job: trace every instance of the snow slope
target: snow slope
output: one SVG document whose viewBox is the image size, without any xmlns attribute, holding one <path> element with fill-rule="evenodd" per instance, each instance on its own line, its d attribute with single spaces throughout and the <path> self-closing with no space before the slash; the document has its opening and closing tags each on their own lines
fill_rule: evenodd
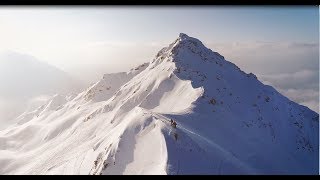
<svg viewBox="0 0 320 180">
<path fill-rule="evenodd" d="M 264 85 L 252 74 L 246 74 L 235 65 L 225 60 L 223 56 L 207 48 L 198 40 L 181 33 L 173 43 L 161 50 L 151 62 L 142 65 L 126 73 L 107 74 L 98 82 L 85 91 L 70 99 L 56 95 L 44 105 L 32 112 L 22 114 L 17 124 L 0 132 L 0 174 L 171 174 L 319 174 L 319 115 L 306 107 L 291 101 L 269 86 Z M 170 126 L 170 119 L 176 120 L 178 124 L 176 129 Z"/>
</svg>

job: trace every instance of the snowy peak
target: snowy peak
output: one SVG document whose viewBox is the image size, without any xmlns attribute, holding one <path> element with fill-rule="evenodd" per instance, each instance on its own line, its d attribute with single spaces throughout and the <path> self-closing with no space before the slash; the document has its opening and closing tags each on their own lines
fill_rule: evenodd
<svg viewBox="0 0 320 180">
<path fill-rule="evenodd" d="M 180 43 L 183 43 L 190 42 L 197 45 L 198 47 L 205 48 L 205 47 L 200 40 L 197 39 L 193 37 L 188 36 L 187 34 L 181 33 L 180 32 L 178 39 Z"/>
<path fill-rule="evenodd" d="M 196 38 L 189 36 L 188 35 L 184 33 L 180 33 L 178 37 L 179 42 L 183 42 L 188 41 L 195 43 L 198 43 L 204 47 L 204 46 L 201 41 Z"/>
<path fill-rule="evenodd" d="M 185 61 L 191 58 L 179 58 L 179 54 L 183 54 L 187 53 L 192 55 L 190 56 L 196 56 L 200 57 L 201 60 L 206 61 L 214 62 L 215 61 L 223 61 L 224 57 L 218 53 L 209 49 L 199 40 L 195 38 L 189 36 L 183 33 L 180 33 L 177 39 L 167 47 L 165 47 L 159 51 L 157 55 L 156 54 L 156 58 L 153 62 L 156 60 L 160 60 L 161 61 L 168 57 L 169 61 L 173 59 L 180 59 L 184 61 Z M 192 58 L 194 60 L 199 58 Z"/>
<path fill-rule="evenodd" d="M 180 37 L 178 38 L 185 39 L 190 37 L 184 33 L 180 33 L 179 36 Z"/>
<path fill-rule="evenodd" d="M 211 59 L 219 59 L 224 60 L 224 57 L 218 53 L 213 51 L 212 50 L 207 48 L 201 41 L 193 37 L 191 37 L 183 33 L 180 33 L 178 40 L 174 49 L 173 48 L 174 54 L 175 54 L 179 52 L 179 50 L 187 50 L 197 54 L 204 58 Z"/>
<path fill-rule="evenodd" d="M 237 66 L 226 60 L 219 54 L 207 48 L 198 40 L 182 33 L 173 43 L 159 51 L 158 55 L 149 63 L 138 66 L 129 71 L 104 75 L 102 79 L 71 100 L 56 96 L 46 105 L 31 113 L 21 116 L 20 124 L 10 129 L 0 132 L 0 174 L 317 174 L 319 169 L 318 163 L 319 151 L 319 114 L 288 100 L 270 86 L 265 86 L 252 75 L 244 73 Z M 177 127 L 170 123 L 171 119 L 177 122 Z"/>
</svg>

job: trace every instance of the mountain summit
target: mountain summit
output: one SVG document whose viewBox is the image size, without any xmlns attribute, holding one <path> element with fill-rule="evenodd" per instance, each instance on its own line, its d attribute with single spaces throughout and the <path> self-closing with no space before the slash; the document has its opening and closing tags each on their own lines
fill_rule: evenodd
<svg viewBox="0 0 320 180">
<path fill-rule="evenodd" d="M 319 140 L 319 115 L 307 108 L 289 100 L 274 89 L 260 82 L 255 75 L 245 73 L 218 53 L 207 48 L 198 40 L 180 32 L 179 37 L 167 47 L 161 49 L 154 59 L 127 72 L 105 74 L 101 80 L 72 99 L 55 102 L 54 106 L 44 105 L 35 111 L 21 115 L 19 123 L 15 126 L 0 132 L 0 174 L 174 174 L 318 174 Z M 172 121 L 177 123 L 176 128 Z"/>
</svg>

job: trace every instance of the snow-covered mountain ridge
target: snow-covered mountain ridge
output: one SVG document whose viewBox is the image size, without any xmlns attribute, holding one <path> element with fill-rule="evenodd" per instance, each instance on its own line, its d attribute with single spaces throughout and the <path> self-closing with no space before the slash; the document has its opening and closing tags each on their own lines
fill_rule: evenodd
<svg viewBox="0 0 320 180">
<path fill-rule="evenodd" d="M 27 112 L 21 115 L 17 125 L 0 132 L 0 174 L 319 174 L 319 115 L 307 108 L 291 101 L 272 88 L 261 83 L 255 75 L 245 73 L 218 53 L 207 48 L 198 40 L 181 33 L 174 42 L 160 51 L 153 60 L 127 72 L 104 75 L 102 79 L 80 94 L 66 98 L 57 95 L 46 104 L 31 112 Z M 177 121 L 177 129 L 170 126 L 170 119 Z"/>
</svg>

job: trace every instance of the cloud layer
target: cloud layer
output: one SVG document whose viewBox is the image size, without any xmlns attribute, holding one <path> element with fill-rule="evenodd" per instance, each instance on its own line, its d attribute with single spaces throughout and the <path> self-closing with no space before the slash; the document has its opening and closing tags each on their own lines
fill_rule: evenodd
<svg viewBox="0 0 320 180">
<path fill-rule="evenodd" d="M 317 80 L 319 72 L 316 72 L 308 70 L 303 70 L 303 71 L 290 74 L 281 74 L 275 75 L 277 74 L 258 76 L 258 78 L 262 80 L 262 82 L 266 84 L 271 85 L 277 89 L 281 93 L 290 99 L 298 103 L 306 106 L 319 114 L 319 84 Z"/>
</svg>

